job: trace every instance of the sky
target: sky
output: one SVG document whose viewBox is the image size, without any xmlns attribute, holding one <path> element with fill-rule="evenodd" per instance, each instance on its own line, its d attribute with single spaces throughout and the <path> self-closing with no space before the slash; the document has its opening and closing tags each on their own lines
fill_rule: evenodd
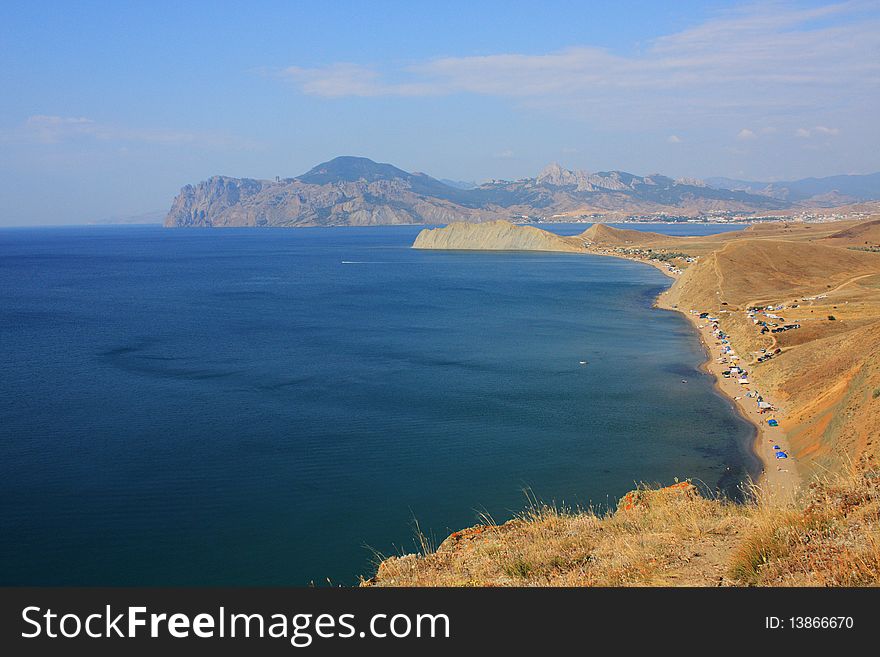
<svg viewBox="0 0 880 657">
<path fill-rule="evenodd" d="M 296 176 L 337 155 L 357 155 L 442 178 L 470 181 L 533 176 L 550 162 L 588 171 L 620 170 L 701 178 L 715 176 L 772 181 L 880 170 L 880 0 L 828 2 L 552 2 L 389 2 L 308 2 L 32 2 L 6 5 L 0 32 L 0 225 L 85 223 L 167 209 L 181 187 L 216 174 L 260 178 Z"/>
</svg>

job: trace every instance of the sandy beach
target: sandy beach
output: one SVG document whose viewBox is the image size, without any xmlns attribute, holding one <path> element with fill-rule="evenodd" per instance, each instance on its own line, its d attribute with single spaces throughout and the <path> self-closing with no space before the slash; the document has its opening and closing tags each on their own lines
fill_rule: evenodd
<svg viewBox="0 0 880 657">
<path fill-rule="evenodd" d="M 733 402 L 739 413 L 757 429 L 753 449 L 762 464 L 763 470 L 757 483 L 763 491 L 776 499 L 783 499 L 797 491 L 800 481 L 797 464 L 784 431 L 781 426 L 771 427 L 766 422 L 771 418 L 776 418 L 784 426 L 784 419 L 779 412 L 760 414 L 753 398 L 746 397 L 746 393 L 755 391 L 756 385 L 742 385 L 733 377 L 725 378 L 721 373 L 731 365 L 717 362 L 722 355 L 720 342 L 713 333 L 712 325 L 699 317 L 678 309 L 676 304 L 669 301 L 675 294 L 675 290 L 670 289 L 661 294 L 655 303 L 658 308 L 678 311 L 688 319 L 700 336 L 708 357 L 702 368 L 714 376 L 716 388 Z M 774 445 L 788 454 L 788 459 L 776 459 Z"/>
<path fill-rule="evenodd" d="M 766 422 L 772 417 L 780 420 L 780 424 L 785 425 L 781 412 L 761 415 L 753 398 L 744 395 L 755 390 L 756 385 L 741 385 L 734 377 L 726 378 L 721 373 L 730 366 L 717 361 L 722 354 L 720 341 L 714 336 L 711 323 L 678 307 L 678 290 L 673 286 L 662 292 L 655 301 L 655 307 L 681 313 L 691 324 L 699 336 L 708 357 L 701 368 L 714 377 L 716 389 L 733 403 L 740 415 L 754 426 L 756 431 L 752 450 L 762 464 L 762 471 L 757 483 L 762 493 L 778 501 L 785 501 L 798 490 L 801 480 L 797 465 L 784 430 L 781 426 L 771 427 Z M 677 280 L 679 275 L 672 272 L 668 266 L 661 262 L 595 249 L 588 249 L 589 254 L 608 256 L 630 260 L 654 267 L 670 278 Z M 778 446 L 789 455 L 788 459 L 776 459 L 774 446 Z"/>
</svg>

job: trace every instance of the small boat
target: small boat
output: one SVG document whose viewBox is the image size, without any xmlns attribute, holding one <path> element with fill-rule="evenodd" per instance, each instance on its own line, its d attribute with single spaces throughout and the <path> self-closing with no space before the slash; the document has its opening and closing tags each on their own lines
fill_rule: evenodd
<svg viewBox="0 0 880 657">
<path fill-rule="evenodd" d="M 585 365 L 589 362 L 585 360 L 582 360 L 578 362 L 581 365 Z"/>
</svg>

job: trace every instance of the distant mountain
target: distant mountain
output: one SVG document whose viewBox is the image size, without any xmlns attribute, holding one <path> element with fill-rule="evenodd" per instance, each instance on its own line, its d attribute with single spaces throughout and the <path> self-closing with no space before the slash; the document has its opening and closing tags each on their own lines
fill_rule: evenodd
<svg viewBox="0 0 880 657">
<path fill-rule="evenodd" d="M 377 163 L 365 158 L 340 157 L 315 167 L 301 176 L 273 181 L 215 176 L 196 185 L 186 185 L 175 199 L 165 221 L 165 226 L 290 226 L 448 223 L 455 220 L 478 221 L 495 218 L 491 211 L 483 210 L 479 199 L 471 191 L 452 188 L 424 174 L 406 172 L 389 164 Z"/>
<path fill-rule="evenodd" d="M 309 184 L 321 185 L 330 183 L 366 181 L 373 182 L 397 178 L 410 179 L 413 175 L 389 164 L 378 163 L 364 157 L 342 156 L 316 166 L 296 179 L 301 182 Z"/>
<path fill-rule="evenodd" d="M 478 183 L 471 181 L 464 181 L 445 179 L 440 179 L 440 183 L 441 182 L 451 187 L 462 189 L 472 189 L 478 187 Z"/>
<path fill-rule="evenodd" d="M 712 211 L 752 212 L 781 209 L 790 205 L 786 201 L 741 190 L 716 189 L 696 180 L 677 180 L 658 174 L 639 176 L 619 171 L 592 173 L 568 170 L 553 163 L 533 178 L 510 181 L 493 181 L 471 188 L 448 184 L 422 173 L 410 173 L 389 164 L 375 162 L 367 158 L 346 156 L 328 161 L 295 178 L 261 180 L 215 176 L 196 185 L 186 185 L 177 196 L 165 220 L 165 226 L 303 226 L 326 225 L 435 224 L 462 221 L 480 222 L 497 219 L 556 218 L 581 214 L 636 213 L 663 213 L 689 216 Z"/>
<path fill-rule="evenodd" d="M 583 213 L 663 213 L 688 215 L 714 211 L 749 211 L 781 209 L 785 203 L 739 191 L 712 189 L 700 181 L 674 179 L 658 174 L 640 176 L 620 171 L 591 173 L 569 170 L 553 162 L 535 177 L 514 181 L 495 181 L 481 185 L 478 190 L 489 202 L 525 215 L 538 214 L 544 216 Z"/>
<path fill-rule="evenodd" d="M 752 194 L 765 196 L 788 202 L 823 207 L 831 207 L 851 203 L 874 200 L 880 200 L 880 173 L 861 175 L 840 175 L 821 178 L 807 178 L 794 181 L 769 183 L 765 182 L 746 181 L 720 177 L 706 179 L 706 183 L 715 188 L 742 191 Z"/>
</svg>

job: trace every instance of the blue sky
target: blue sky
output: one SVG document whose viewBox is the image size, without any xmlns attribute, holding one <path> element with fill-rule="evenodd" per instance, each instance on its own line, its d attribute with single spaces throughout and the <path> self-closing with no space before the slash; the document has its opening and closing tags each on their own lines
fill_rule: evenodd
<svg viewBox="0 0 880 657">
<path fill-rule="evenodd" d="M 217 174 L 256 177 L 293 176 L 339 154 L 362 155 L 440 177 L 470 180 L 532 176 L 549 161 L 592 171 L 614 169 L 679 176 L 723 176 L 771 180 L 880 170 L 880 1 L 832 3 L 618 2 L 453 2 L 19 3 L 5 8 L 0 35 L 0 197 L 0 224 L 76 223 L 167 208 L 181 185 Z"/>
</svg>

